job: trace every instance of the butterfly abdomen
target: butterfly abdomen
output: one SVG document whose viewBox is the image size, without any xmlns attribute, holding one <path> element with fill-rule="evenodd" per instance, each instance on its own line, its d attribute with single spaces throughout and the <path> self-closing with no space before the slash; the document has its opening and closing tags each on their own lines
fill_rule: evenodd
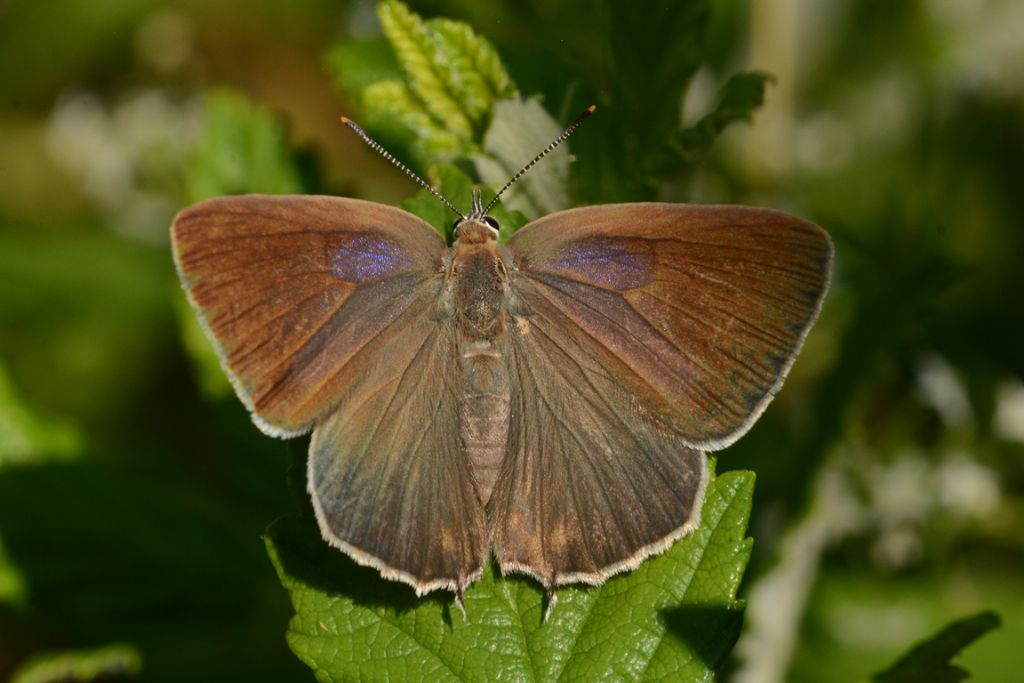
<svg viewBox="0 0 1024 683">
<path fill-rule="evenodd" d="M 469 461 L 481 503 L 486 504 L 494 487 L 506 449 L 510 414 L 510 389 L 508 368 L 502 356 L 485 352 L 473 355 L 463 355 L 464 387 L 460 412 L 460 432 L 466 455 Z"/>
<path fill-rule="evenodd" d="M 481 502 L 485 505 L 492 492 L 506 449 L 510 411 L 510 383 L 506 356 L 508 338 L 503 307 L 507 285 L 506 270 L 493 240 L 457 243 L 450 273 L 464 384 L 460 412 L 460 434 Z"/>
</svg>

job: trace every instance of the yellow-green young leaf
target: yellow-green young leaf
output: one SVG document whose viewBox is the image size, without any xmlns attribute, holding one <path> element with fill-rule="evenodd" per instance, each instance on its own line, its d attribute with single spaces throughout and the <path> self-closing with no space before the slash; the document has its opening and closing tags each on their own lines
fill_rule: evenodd
<svg viewBox="0 0 1024 683">
<path fill-rule="evenodd" d="M 369 119 L 395 127 L 395 123 L 407 124 L 414 137 L 413 152 L 423 165 L 438 159 L 437 149 L 443 157 L 468 156 L 478 151 L 496 99 L 518 97 L 518 92 L 492 45 L 463 23 L 441 18 L 424 21 L 397 0 L 389 0 L 379 5 L 378 12 L 384 33 L 397 58 L 397 62 L 405 76 L 406 92 L 399 92 L 390 78 L 362 87 L 360 100 Z M 355 65 L 350 55 L 355 51 L 338 48 L 331 55 L 339 83 L 358 83 L 367 73 Z M 385 122 L 389 114 L 398 118 Z M 439 131 L 445 131 L 445 138 L 439 137 Z M 426 134 L 430 139 L 420 140 Z"/>
<path fill-rule="evenodd" d="M 405 84 L 395 81 L 382 81 L 365 88 L 362 99 L 366 116 L 365 120 L 367 127 L 382 132 L 386 138 L 398 140 L 411 146 L 412 154 L 421 161 L 451 158 L 464 153 L 471 145 L 437 122 L 425 111 L 415 96 Z"/>
<path fill-rule="evenodd" d="M 401 65 L 407 76 L 410 87 L 433 118 L 444 124 L 447 129 L 463 140 L 472 141 L 473 131 L 471 121 L 459 102 L 454 99 L 448 80 L 450 76 L 441 68 L 435 42 L 431 37 L 427 27 L 420 17 L 414 14 L 402 2 L 382 2 L 377 9 L 383 31 L 391 44 Z"/>
<path fill-rule="evenodd" d="M 434 19 L 427 22 L 431 41 L 435 48 L 435 59 L 445 75 L 445 81 L 462 105 L 477 131 L 481 128 L 495 100 L 516 97 L 518 93 L 497 53 L 489 42 L 476 34 L 467 24 L 446 19 Z"/>
<path fill-rule="evenodd" d="M 381 579 L 377 571 L 359 566 L 322 541 L 311 514 L 287 516 L 271 525 L 266 534 L 267 551 L 296 611 L 286 636 L 291 649 L 313 670 L 318 680 L 465 681 L 522 680 L 709 681 L 735 642 L 742 620 L 742 604 L 734 598 L 751 550 L 745 535 L 753 488 L 753 474 L 734 471 L 710 480 L 699 528 L 661 555 L 597 587 L 560 588 L 557 605 L 548 619 L 544 621 L 545 595 L 536 583 L 521 577 L 496 577 L 492 568 L 465 593 L 465 617 L 453 606 L 450 594 L 438 593 L 417 599 L 409 587 Z"/>
<path fill-rule="evenodd" d="M 462 40 L 468 35 L 475 38 L 468 26 L 449 20 L 440 19 L 427 22 L 428 31 L 426 35 L 436 69 L 444 85 L 469 121 L 472 128 L 471 133 L 474 137 L 490 107 L 493 97 L 482 73 L 476 70 L 470 55 L 463 50 Z M 461 42 L 453 42 L 450 37 L 457 37 Z"/>
</svg>

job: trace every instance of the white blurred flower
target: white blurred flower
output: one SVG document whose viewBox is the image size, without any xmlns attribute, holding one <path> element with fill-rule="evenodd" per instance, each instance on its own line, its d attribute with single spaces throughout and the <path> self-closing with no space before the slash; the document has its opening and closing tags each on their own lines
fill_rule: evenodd
<svg viewBox="0 0 1024 683">
<path fill-rule="evenodd" d="M 967 452 L 958 451 L 950 454 L 940 463 L 935 472 L 935 493 L 939 506 L 948 513 L 963 518 L 982 519 L 992 516 L 998 508 L 1002 497 L 1000 483 L 996 472 L 973 459 Z"/>
<path fill-rule="evenodd" d="M 929 0 L 926 6 L 937 23 L 944 39 L 943 62 L 939 73 L 950 89 L 991 90 L 1020 97 L 1024 95 L 1024 79 L 1019 78 L 1024 66 L 1024 5 L 1020 0 Z"/>
<path fill-rule="evenodd" d="M 993 420 L 993 429 L 995 433 L 1005 440 L 1024 443 L 1024 382 L 1015 378 L 1001 383 L 996 391 L 995 412 Z"/>
<path fill-rule="evenodd" d="M 894 604 L 884 605 L 850 601 L 838 602 L 829 610 L 828 623 L 829 629 L 836 640 L 861 649 L 888 646 L 894 643 L 906 642 L 927 629 L 929 623 L 926 611 L 911 599 Z"/>
<path fill-rule="evenodd" d="M 964 426 L 972 421 L 972 411 L 967 394 L 953 367 L 942 357 L 937 354 L 931 353 L 921 358 L 918 363 L 918 393 L 922 400 L 937 411 L 947 426 Z"/>
<path fill-rule="evenodd" d="M 921 534 L 917 528 L 910 524 L 901 524 L 894 527 L 881 529 L 871 546 L 870 550 L 873 561 L 879 566 L 890 570 L 903 568 L 913 564 L 919 560 L 923 554 L 924 544 Z"/>
<path fill-rule="evenodd" d="M 920 557 L 923 546 L 919 528 L 936 506 L 931 483 L 932 473 L 930 464 L 920 453 L 906 452 L 899 455 L 889 464 L 877 466 L 869 477 L 869 487 L 873 494 L 872 511 L 878 530 L 871 548 L 872 559 L 881 566 L 890 569 L 895 569 L 909 565 Z"/>
<path fill-rule="evenodd" d="M 132 172 L 130 160 L 121 149 L 103 103 L 96 94 L 85 92 L 75 92 L 60 98 L 51 116 L 48 133 L 48 144 L 51 155 L 67 171 L 81 179 L 84 191 L 95 200 L 105 205 L 119 204 L 130 194 L 132 186 Z"/>
<path fill-rule="evenodd" d="M 83 92 L 70 93 L 58 99 L 50 119 L 47 142 L 51 156 L 71 175 L 79 179 L 85 192 L 106 215 L 112 228 L 125 235 L 146 241 L 163 241 L 167 239 L 167 227 L 179 201 L 177 184 L 185 154 L 198 133 L 201 114 L 199 106 L 193 102 L 177 103 L 160 90 L 151 89 L 132 94 L 114 106 L 108 106 L 93 93 Z"/>
<path fill-rule="evenodd" d="M 874 494 L 873 510 L 881 525 L 886 526 L 893 526 L 906 522 L 916 522 L 924 519 L 935 504 L 931 488 L 931 474 L 929 462 L 920 454 L 915 452 L 905 452 L 896 456 L 889 465 L 876 467 L 870 477 L 870 488 Z"/>
</svg>

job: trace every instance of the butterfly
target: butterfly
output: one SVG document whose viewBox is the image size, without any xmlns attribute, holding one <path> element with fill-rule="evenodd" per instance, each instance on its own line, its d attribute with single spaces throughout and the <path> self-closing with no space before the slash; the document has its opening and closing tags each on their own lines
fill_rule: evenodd
<svg viewBox="0 0 1024 683">
<path fill-rule="evenodd" d="M 728 447 L 750 428 L 779 389 L 820 308 L 828 286 L 832 255 L 831 240 L 819 226 L 785 213 L 761 208 L 654 203 L 600 205 L 561 211 L 530 222 L 502 245 L 490 208 L 518 177 L 572 133 L 592 107 L 502 188 L 487 208 L 476 190 L 466 215 L 387 153 L 348 118 L 344 122 L 458 214 L 451 248 L 429 223 L 399 208 L 345 197 L 247 195 L 209 199 L 182 211 L 172 225 L 174 258 L 183 284 L 239 397 L 262 432 L 280 438 L 312 433 L 307 464 L 307 487 L 323 538 L 358 562 L 424 593 L 441 589 L 454 592 L 458 602 L 492 555 L 502 573 L 528 574 L 550 591 L 569 583 L 597 584 L 642 562 L 697 526 L 708 477 L 707 453 Z"/>
</svg>

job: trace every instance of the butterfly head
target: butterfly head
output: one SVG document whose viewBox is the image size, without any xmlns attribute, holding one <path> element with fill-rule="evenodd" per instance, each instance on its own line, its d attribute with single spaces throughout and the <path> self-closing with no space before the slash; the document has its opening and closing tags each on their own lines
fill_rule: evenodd
<svg viewBox="0 0 1024 683">
<path fill-rule="evenodd" d="M 499 224 L 494 218 L 488 215 L 483 205 L 481 192 L 478 187 L 473 187 L 471 209 L 468 215 L 457 218 L 453 224 L 453 231 L 456 241 L 466 244 L 475 243 L 482 243 L 492 240 L 497 240 L 499 233 Z"/>
</svg>

